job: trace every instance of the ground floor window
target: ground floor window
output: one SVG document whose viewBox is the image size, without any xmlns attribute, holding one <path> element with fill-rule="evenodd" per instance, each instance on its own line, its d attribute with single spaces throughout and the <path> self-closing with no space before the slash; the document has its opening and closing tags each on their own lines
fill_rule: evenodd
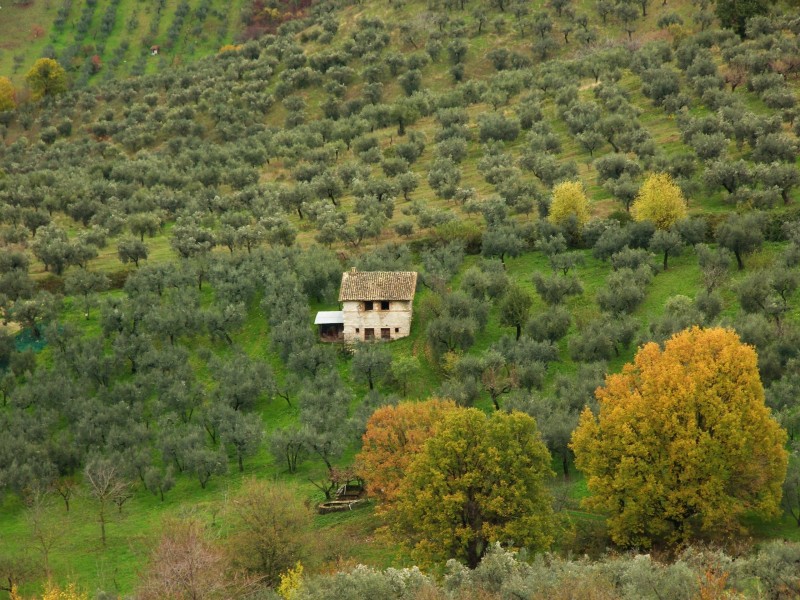
<svg viewBox="0 0 800 600">
<path fill-rule="evenodd" d="M 381 339 L 383 340 L 387 340 L 391 339 L 390 330 L 390 328 L 381 328 Z"/>
<path fill-rule="evenodd" d="M 367 340 L 373 340 L 375 337 L 374 328 L 365 328 L 364 333 L 364 339 Z"/>
</svg>

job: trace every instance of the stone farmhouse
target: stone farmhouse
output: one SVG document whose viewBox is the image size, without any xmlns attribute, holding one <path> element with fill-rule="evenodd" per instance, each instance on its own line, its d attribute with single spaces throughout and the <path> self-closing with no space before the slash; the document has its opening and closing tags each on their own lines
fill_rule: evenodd
<svg viewBox="0 0 800 600">
<path fill-rule="evenodd" d="M 412 305 L 416 286 L 417 272 L 371 272 L 359 271 L 354 268 L 342 274 L 339 300 L 342 305 L 342 311 L 322 311 L 317 314 L 315 324 L 319 326 L 320 336 L 323 341 L 351 341 L 389 340 L 409 336 L 412 317 Z"/>
</svg>

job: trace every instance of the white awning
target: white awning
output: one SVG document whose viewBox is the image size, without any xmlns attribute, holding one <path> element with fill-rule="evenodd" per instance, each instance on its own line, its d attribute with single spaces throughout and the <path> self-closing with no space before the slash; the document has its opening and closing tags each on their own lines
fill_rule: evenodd
<svg viewBox="0 0 800 600">
<path fill-rule="evenodd" d="M 343 311 L 319 311 L 316 316 L 314 323 L 315 325 L 330 324 L 344 324 Z"/>
</svg>

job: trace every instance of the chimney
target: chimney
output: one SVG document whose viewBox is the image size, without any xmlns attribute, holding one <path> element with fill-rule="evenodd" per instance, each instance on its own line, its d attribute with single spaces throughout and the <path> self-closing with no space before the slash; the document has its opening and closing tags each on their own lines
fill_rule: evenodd
<svg viewBox="0 0 800 600">
<path fill-rule="evenodd" d="M 354 275 L 357 271 L 356 267 L 351 267 L 351 269 L 350 273 Z"/>
</svg>

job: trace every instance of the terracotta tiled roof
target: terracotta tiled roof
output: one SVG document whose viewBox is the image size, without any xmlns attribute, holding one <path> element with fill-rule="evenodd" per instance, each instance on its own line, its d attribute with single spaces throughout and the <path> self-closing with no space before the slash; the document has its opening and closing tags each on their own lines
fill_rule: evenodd
<svg viewBox="0 0 800 600">
<path fill-rule="evenodd" d="M 417 272 L 364 272 L 353 270 L 343 273 L 339 297 L 339 301 L 378 300 L 401 300 L 408 301 L 413 300 L 416 286 Z"/>
</svg>

